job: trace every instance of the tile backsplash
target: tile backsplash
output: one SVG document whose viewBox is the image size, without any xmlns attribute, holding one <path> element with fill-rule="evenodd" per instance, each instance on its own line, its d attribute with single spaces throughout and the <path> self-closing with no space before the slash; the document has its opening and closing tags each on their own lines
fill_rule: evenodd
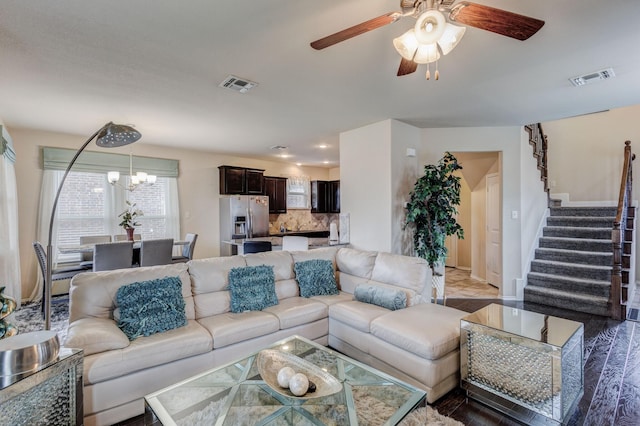
<svg viewBox="0 0 640 426">
<path fill-rule="evenodd" d="M 339 214 L 335 214 L 313 213 L 309 210 L 299 210 L 289 210 L 283 214 L 270 214 L 269 217 L 270 224 L 269 229 L 270 234 L 275 234 L 280 232 L 280 226 L 283 225 L 287 230 L 294 231 L 302 230 L 306 231 L 310 230 L 327 231 L 329 230 L 330 223 L 334 222 L 339 226 Z"/>
</svg>

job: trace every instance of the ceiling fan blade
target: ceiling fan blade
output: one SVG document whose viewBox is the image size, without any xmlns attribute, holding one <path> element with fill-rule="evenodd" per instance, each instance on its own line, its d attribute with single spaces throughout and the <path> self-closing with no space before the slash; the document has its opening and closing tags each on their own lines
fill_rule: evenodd
<svg viewBox="0 0 640 426">
<path fill-rule="evenodd" d="M 453 7 L 450 13 L 450 19 L 457 22 L 520 40 L 525 40 L 533 35 L 544 25 L 544 21 L 522 15 L 491 7 L 469 2 L 461 2 Z"/>
<path fill-rule="evenodd" d="M 372 19 L 333 34 L 310 43 L 311 47 L 317 50 L 320 50 L 326 48 L 343 41 L 397 21 L 403 16 L 401 12 L 391 12 Z"/>
<path fill-rule="evenodd" d="M 402 58 L 400 65 L 398 69 L 397 76 L 402 76 L 410 74 L 416 71 L 417 70 L 418 64 L 410 60 L 408 60 L 404 58 Z"/>
</svg>

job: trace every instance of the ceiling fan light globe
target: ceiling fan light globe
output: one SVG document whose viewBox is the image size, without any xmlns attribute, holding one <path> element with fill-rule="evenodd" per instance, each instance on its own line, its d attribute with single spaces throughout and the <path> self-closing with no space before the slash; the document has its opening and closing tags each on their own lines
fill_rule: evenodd
<svg viewBox="0 0 640 426">
<path fill-rule="evenodd" d="M 408 60 L 412 60 L 418 48 L 418 42 L 415 36 L 413 28 L 393 40 L 394 46 L 398 53 L 404 58 Z"/>
<path fill-rule="evenodd" d="M 418 17 L 414 27 L 415 35 L 419 43 L 428 45 L 438 41 L 445 31 L 447 22 L 443 14 L 439 11 L 435 9 L 428 10 Z"/>
<path fill-rule="evenodd" d="M 440 53 L 438 50 L 436 42 L 428 45 L 419 45 L 419 46 L 413 59 L 414 62 L 420 64 L 425 64 L 437 61 L 440 57 Z"/>
<path fill-rule="evenodd" d="M 456 26 L 449 23 L 447 23 L 445 27 L 445 31 L 441 37 L 438 41 L 438 45 L 440 46 L 443 55 L 446 55 L 454 49 L 458 44 L 462 38 L 465 33 L 466 29 L 465 27 Z"/>
</svg>

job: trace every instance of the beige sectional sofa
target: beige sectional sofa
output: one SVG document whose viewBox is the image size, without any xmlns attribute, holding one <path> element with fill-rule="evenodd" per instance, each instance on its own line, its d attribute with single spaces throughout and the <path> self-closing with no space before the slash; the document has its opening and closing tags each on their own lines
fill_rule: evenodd
<svg viewBox="0 0 640 426">
<path fill-rule="evenodd" d="M 201 372 L 230 362 L 283 338 L 296 334 L 332 347 L 354 358 L 426 390 L 430 403 L 457 385 L 459 364 L 459 321 L 465 312 L 430 303 L 431 285 L 431 270 L 423 259 L 347 248 L 323 248 L 298 252 L 278 251 L 238 256 L 193 260 L 189 263 L 80 274 L 72 279 L 70 293 L 70 322 L 65 346 L 84 349 L 84 403 L 85 425 L 110 424 L 144 413 L 143 396 Z M 117 325 L 119 309 L 115 301 L 118 288 L 136 282 L 175 276 L 180 278 L 187 320 L 186 326 L 130 341 Z M 229 271 L 233 268 L 258 265 L 273 266 L 278 304 L 259 311 L 230 313 L 231 296 L 227 289 Z M 333 262 L 339 295 L 301 297 L 294 270 L 294 263 L 311 259 L 324 259 Z M 404 293 L 408 307 L 393 311 L 376 305 L 353 300 L 357 285 L 367 285 Z"/>
</svg>

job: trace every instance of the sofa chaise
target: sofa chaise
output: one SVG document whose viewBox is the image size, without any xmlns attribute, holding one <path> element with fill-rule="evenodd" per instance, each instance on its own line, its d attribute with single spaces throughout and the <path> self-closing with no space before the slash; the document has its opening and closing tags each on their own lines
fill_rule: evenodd
<svg viewBox="0 0 640 426">
<path fill-rule="evenodd" d="M 431 273 L 428 264 L 422 259 L 386 253 L 333 247 L 297 252 L 277 251 L 237 256 L 193 260 L 187 263 L 78 274 L 71 280 L 69 329 L 63 346 L 84 349 L 84 404 L 85 425 L 111 424 L 142 414 L 144 410 L 143 396 L 204 371 L 230 362 L 286 337 L 296 334 L 326 345 L 427 391 L 427 402 L 432 402 L 456 386 L 459 379 L 459 323 L 465 312 L 431 303 Z M 118 326 L 120 311 L 116 296 L 121 286 L 177 276 L 184 304 L 185 326 L 130 340 Z M 232 269 L 266 265 L 273 268 L 277 304 L 257 311 L 231 312 L 232 299 L 229 289 L 229 274 Z M 295 271 L 296 264 L 314 259 L 331 262 L 339 294 L 302 297 Z M 405 303 L 406 308 L 392 310 L 366 298 L 374 293 L 383 296 L 391 295 Z"/>
</svg>

